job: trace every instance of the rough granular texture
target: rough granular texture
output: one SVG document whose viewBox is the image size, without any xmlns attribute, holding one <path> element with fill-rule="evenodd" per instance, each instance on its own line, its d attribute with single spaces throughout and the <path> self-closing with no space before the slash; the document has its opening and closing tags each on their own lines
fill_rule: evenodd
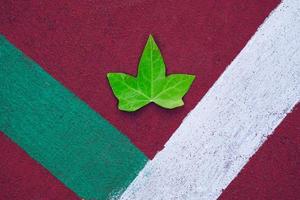
<svg viewBox="0 0 300 200">
<path fill-rule="evenodd" d="M 220 196 L 219 200 L 254 200 L 252 199 L 261 200 L 293 200 L 300 199 L 300 129 L 300 104 L 298 104 L 293 111 L 287 116 L 274 133 L 251 159 L 237 177 Z"/>
<path fill-rule="evenodd" d="M 6 36 L 12 43 L 37 62 L 53 76 L 71 90 L 125 134 L 150 158 L 163 148 L 164 144 L 178 127 L 187 114 L 204 95 L 224 70 L 236 56 L 256 31 L 259 26 L 280 1 L 276 0 L 251 1 L 243 0 L 227 1 L 196 0 L 182 1 L 152 1 L 134 0 L 122 2 L 116 0 L 108 1 L 81 1 L 76 3 L 68 1 L 55 0 L 42 3 L 38 0 L 11 2 L 13 1 L 2 0 L 0 8 L 0 32 Z M 171 111 L 163 109 L 154 105 L 150 105 L 137 112 L 129 114 L 118 110 L 116 100 L 109 86 L 106 76 L 107 72 L 123 72 L 131 74 L 136 74 L 140 54 L 150 33 L 154 35 L 164 58 L 169 73 L 180 73 L 195 74 L 196 78 L 189 92 L 184 98 L 185 106 Z"/>
<path fill-rule="evenodd" d="M 25 152 L 0 131 L 0 199 L 7 200 L 77 200 L 81 199 L 75 195 L 71 190 L 66 187 L 42 166 L 34 160 Z"/>
</svg>

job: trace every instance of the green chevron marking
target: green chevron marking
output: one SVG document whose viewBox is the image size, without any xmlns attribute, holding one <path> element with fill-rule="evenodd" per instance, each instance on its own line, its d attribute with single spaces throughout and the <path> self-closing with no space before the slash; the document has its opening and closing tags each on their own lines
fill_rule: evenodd
<svg viewBox="0 0 300 200">
<path fill-rule="evenodd" d="M 123 189 L 125 189 L 144 165 L 147 159 L 128 139 L 77 97 L 44 71 L 40 67 L 12 45 L 4 38 L 4 37 L 0 37 L 0 130 L 4 131 L 7 135 L 26 151 L 29 155 L 39 162 L 61 181 L 80 196 L 86 199 L 106 199 Z"/>
</svg>

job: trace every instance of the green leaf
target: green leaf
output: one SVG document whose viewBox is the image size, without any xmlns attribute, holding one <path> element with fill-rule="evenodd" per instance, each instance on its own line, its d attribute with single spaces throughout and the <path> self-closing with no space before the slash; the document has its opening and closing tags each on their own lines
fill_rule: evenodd
<svg viewBox="0 0 300 200">
<path fill-rule="evenodd" d="M 171 109 L 184 105 L 184 103 L 182 99 L 190 87 L 195 77 L 194 75 L 182 74 L 173 74 L 166 76 L 166 70 L 164 62 L 159 49 L 151 35 L 150 35 L 147 42 L 140 60 L 139 64 L 137 78 L 123 73 L 108 73 L 107 76 L 114 94 L 119 101 L 118 108 L 121 110 L 130 112 L 135 111 L 152 102 L 164 108 Z"/>
</svg>

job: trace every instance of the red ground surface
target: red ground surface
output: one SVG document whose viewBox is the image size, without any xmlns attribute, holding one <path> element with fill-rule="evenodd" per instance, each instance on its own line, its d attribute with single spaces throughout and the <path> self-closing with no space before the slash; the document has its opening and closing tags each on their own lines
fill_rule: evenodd
<svg viewBox="0 0 300 200">
<path fill-rule="evenodd" d="M 204 95 L 228 65 L 240 51 L 268 15 L 278 4 L 280 0 L 262 0 L 258 1 L 238 0 L 230 1 L 226 0 L 214 1 L 207 0 L 169 1 L 153 1 L 134 0 L 122 2 L 118 1 L 80 1 L 75 2 L 58 0 L 48 1 L 14 1 L 2 0 L 0 6 L 0 33 L 4 34 L 10 41 L 41 65 L 52 75 L 82 99 L 130 138 L 134 144 L 138 147 L 151 159 L 163 146 L 188 113 Z M 153 33 L 156 40 L 162 51 L 169 73 L 187 73 L 196 75 L 196 79 L 185 98 L 185 106 L 174 110 L 165 110 L 154 105 L 148 106 L 135 113 L 127 113 L 119 111 L 116 106 L 117 102 L 111 91 L 106 78 L 106 72 L 123 72 L 135 74 L 140 57 L 149 33 Z"/>
<path fill-rule="evenodd" d="M 3 200 L 77 200 L 79 199 L 72 191 L 67 188 L 58 180 L 53 176 L 43 167 L 34 160 L 27 155 L 23 150 L 14 143 L 6 136 L 0 131 L 0 199 Z"/>
<path fill-rule="evenodd" d="M 53 76 L 82 99 L 130 138 L 150 159 L 159 151 L 186 115 L 203 96 L 219 76 L 244 46 L 269 13 L 277 6 L 280 0 L 249 1 L 245 0 L 221 1 L 150 1 L 134 0 L 121 3 L 115 0 L 110 1 L 66 3 L 56 0 L 47 3 L 39 1 L 12 1 L 2 0 L 0 4 L 0 33 L 4 35 L 14 44 L 37 62 Z M 251 160 L 237 178 L 222 195 L 220 199 L 299 199 L 300 172 L 299 159 L 299 125 L 299 105 L 297 110 L 289 116 L 262 148 Z M 196 75 L 196 79 L 185 99 L 186 106 L 171 111 L 162 109 L 153 105 L 146 107 L 135 113 L 125 113 L 117 110 L 116 101 L 108 85 L 105 73 L 113 71 L 135 74 L 139 58 L 149 33 L 153 33 L 156 40 L 162 51 L 169 73 L 188 73 Z M 0 199 L 13 199 L 11 195 L 20 195 L 14 198 L 19 199 L 27 193 L 48 199 L 61 199 L 76 199 L 73 193 L 66 189 L 44 169 L 32 160 L 1 133 L 0 138 Z"/>
<path fill-rule="evenodd" d="M 274 134 L 270 137 L 250 160 L 245 167 L 240 173 L 237 178 L 233 180 L 227 189 L 222 194 L 219 200 L 296 200 L 300 199 L 300 104 L 298 104 L 292 113 L 288 115 L 276 130 Z"/>
</svg>

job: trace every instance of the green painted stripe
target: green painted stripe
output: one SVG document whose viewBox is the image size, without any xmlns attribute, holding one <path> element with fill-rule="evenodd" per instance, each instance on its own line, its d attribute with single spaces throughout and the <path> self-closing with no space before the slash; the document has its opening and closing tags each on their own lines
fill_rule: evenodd
<svg viewBox="0 0 300 200">
<path fill-rule="evenodd" d="M 4 37 L 0 37 L 0 128 L 32 157 L 39 162 L 61 181 L 80 196 L 89 199 L 107 199 L 112 195 L 126 188 L 145 164 L 148 159 L 122 134 L 90 108 L 76 96 L 65 88 L 44 71 L 40 67 L 12 45 L 4 38 Z"/>
</svg>

